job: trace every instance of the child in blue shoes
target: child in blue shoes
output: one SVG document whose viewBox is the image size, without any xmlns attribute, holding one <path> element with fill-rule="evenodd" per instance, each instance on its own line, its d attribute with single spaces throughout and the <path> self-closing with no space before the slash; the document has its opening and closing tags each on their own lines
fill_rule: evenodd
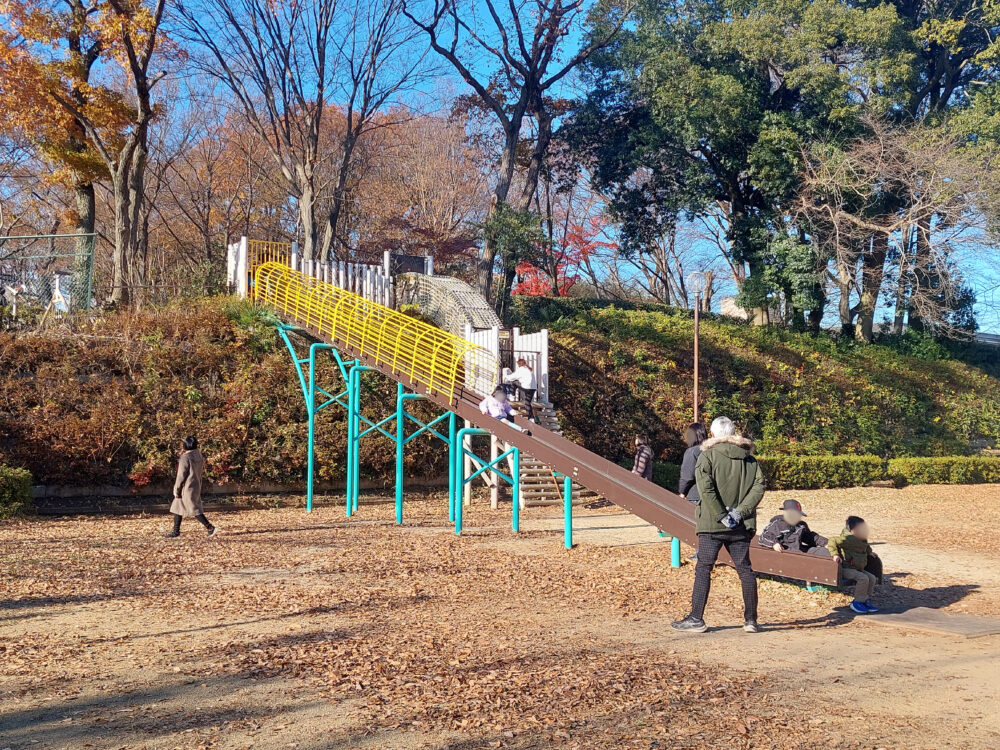
<svg viewBox="0 0 1000 750">
<path fill-rule="evenodd" d="M 876 575 L 866 569 L 869 565 L 869 557 L 877 558 L 868 541 L 869 530 L 865 520 L 857 516 L 850 516 L 846 519 L 844 531 L 839 536 L 829 540 L 827 548 L 835 561 L 842 564 L 842 575 L 847 580 L 856 582 L 854 599 L 849 606 L 857 614 L 866 614 L 879 611 L 872 603 L 870 599 L 878 579 Z"/>
</svg>

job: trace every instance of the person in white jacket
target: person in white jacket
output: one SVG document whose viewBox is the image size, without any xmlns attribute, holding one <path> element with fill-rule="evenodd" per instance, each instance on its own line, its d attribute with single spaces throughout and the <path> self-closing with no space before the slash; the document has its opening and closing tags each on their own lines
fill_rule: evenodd
<svg viewBox="0 0 1000 750">
<path fill-rule="evenodd" d="M 516 383 L 520 393 L 520 398 L 523 402 L 525 413 L 529 421 L 536 422 L 532 403 L 536 392 L 536 379 L 533 371 L 524 358 L 518 358 L 517 367 L 513 372 L 505 372 L 503 380 L 507 383 Z"/>
</svg>

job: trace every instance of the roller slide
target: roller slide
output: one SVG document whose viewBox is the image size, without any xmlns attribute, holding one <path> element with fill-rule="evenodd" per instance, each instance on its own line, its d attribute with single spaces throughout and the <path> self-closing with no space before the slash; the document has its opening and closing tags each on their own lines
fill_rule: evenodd
<svg viewBox="0 0 1000 750">
<path fill-rule="evenodd" d="M 679 496 L 564 438 L 537 425 L 532 425 L 530 436 L 502 421 L 483 415 L 477 406 L 482 397 L 459 388 L 454 402 L 432 392 L 427 394 L 430 399 L 478 427 L 489 431 L 615 504 L 643 519 L 662 531 L 696 548 L 697 544 L 694 521 L 694 506 Z M 833 586 L 839 585 L 839 565 L 830 558 L 793 552 L 778 552 L 755 544 L 750 555 L 754 569 L 762 573 Z M 411 381 L 405 372 L 396 371 L 312 328 L 302 328 L 303 332 L 312 338 L 336 345 L 340 350 L 418 393 L 428 393 L 426 389 Z"/>
</svg>

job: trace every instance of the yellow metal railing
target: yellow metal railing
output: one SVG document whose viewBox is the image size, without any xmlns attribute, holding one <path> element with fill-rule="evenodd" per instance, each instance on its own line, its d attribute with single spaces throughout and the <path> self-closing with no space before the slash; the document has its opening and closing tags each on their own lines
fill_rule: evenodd
<svg viewBox="0 0 1000 750">
<path fill-rule="evenodd" d="M 407 376 L 413 385 L 447 397 L 450 402 L 454 401 L 460 386 L 480 396 L 491 392 L 497 380 L 498 359 L 486 349 L 437 327 L 291 269 L 279 263 L 267 262 L 255 271 L 254 299 L 271 306 L 290 323 L 296 323 L 328 337 L 334 344 L 350 348 L 371 360 L 387 373 Z"/>
<path fill-rule="evenodd" d="M 247 250 L 248 257 L 247 266 L 251 277 L 259 266 L 271 262 L 289 265 L 291 257 L 291 243 L 259 240 L 249 240 Z"/>
</svg>

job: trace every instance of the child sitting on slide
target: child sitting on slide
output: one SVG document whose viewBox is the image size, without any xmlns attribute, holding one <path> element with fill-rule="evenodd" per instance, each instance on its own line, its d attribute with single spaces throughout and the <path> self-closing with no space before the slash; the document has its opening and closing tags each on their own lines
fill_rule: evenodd
<svg viewBox="0 0 1000 750">
<path fill-rule="evenodd" d="M 532 435 L 529 431 L 515 424 L 514 419 L 515 413 L 510 404 L 507 398 L 507 394 L 504 388 L 498 385 L 492 395 L 485 398 L 480 404 L 480 410 L 484 415 L 492 417 L 496 419 L 509 421 L 511 427 L 523 432 L 527 435 Z"/>
<path fill-rule="evenodd" d="M 846 519 L 844 531 L 839 536 L 828 541 L 828 549 L 836 562 L 843 564 L 841 570 L 844 579 L 856 582 L 854 598 L 850 605 L 851 610 L 859 614 L 866 614 L 879 611 L 871 602 L 870 598 L 878 581 L 878 575 L 870 571 L 871 563 L 878 560 L 868 541 L 869 530 L 865 520 L 857 516 L 850 516 Z"/>
<path fill-rule="evenodd" d="M 796 551 L 811 554 L 828 555 L 827 545 L 828 539 L 811 530 L 803 518 L 806 514 L 799 502 L 793 499 L 788 499 L 783 502 L 780 514 L 773 517 L 758 537 L 758 543 L 763 546 L 770 547 L 779 552 L 788 551 Z"/>
</svg>

